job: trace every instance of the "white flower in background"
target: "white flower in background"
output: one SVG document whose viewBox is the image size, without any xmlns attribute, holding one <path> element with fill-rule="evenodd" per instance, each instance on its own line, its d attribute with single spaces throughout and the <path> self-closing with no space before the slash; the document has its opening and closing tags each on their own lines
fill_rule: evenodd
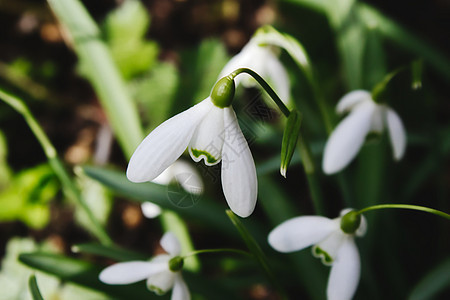
<svg viewBox="0 0 450 300">
<path fill-rule="evenodd" d="M 264 40 L 262 39 L 257 35 L 249 41 L 240 52 L 233 57 L 223 68 L 219 76 L 221 78 L 240 68 L 249 68 L 257 73 L 272 84 L 275 91 L 284 102 L 288 103 L 290 99 L 290 82 L 286 70 L 278 58 L 275 47 L 271 45 L 264 44 Z M 256 81 L 247 74 L 243 74 L 235 78 L 237 87 L 241 84 L 246 87 L 253 87 L 257 85 Z"/>
<path fill-rule="evenodd" d="M 350 112 L 348 116 L 341 121 L 330 136 L 325 146 L 322 166 L 325 173 L 330 174 L 338 172 L 347 166 L 355 157 L 364 143 L 366 137 L 368 133 L 373 132 L 381 133 L 386 126 L 389 133 L 390 140 L 393 148 L 393 155 L 395 160 L 401 159 L 405 151 L 406 143 L 406 133 L 402 122 L 397 113 L 388 106 L 384 104 L 378 104 L 374 102 L 369 92 L 362 90 L 355 90 L 345 95 L 339 102 L 336 109 L 339 114 L 346 112 Z"/>
<path fill-rule="evenodd" d="M 181 252 L 181 247 L 179 242 L 173 233 L 169 232 L 164 234 L 160 242 L 161 245 L 168 254 L 163 254 L 155 256 L 151 261 L 134 261 L 118 263 L 108 267 L 99 274 L 99 278 L 103 283 L 121 285 L 134 283 L 142 280 L 147 279 L 147 288 L 159 295 L 165 294 L 168 290 L 173 289 L 171 299 L 174 300 L 190 300 L 190 294 L 186 284 L 181 275 L 181 269 L 173 271 L 169 265 L 171 260 L 179 256 Z"/>
<path fill-rule="evenodd" d="M 334 219 L 318 216 L 304 216 L 293 218 L 282 223 L 272 230 L 268 237 L 269 244 L 276 250 L 282 252 L 291 252 L 300 250 L 313 245 L 312 251 L 314 256 L 320 258 L 325 265 L 331 265 L 331 270 L 328 281 L 327 290 L 327 296 L 328 300 L 346 300 L 352 298 L 357 288 L 360 276 L 360 259 L 358 251 L 354 241 L 354 236 L 362 236 L 366 233 L 367 226 L 365 218 L 362 215 L 357 224 L 356 228 L 352 228 L 353 233 L 345 233 L 341 226 L 342 217 L 352 210 L 346 209 L 340 212 L 341 217 Z"/>
<path fill-rule="evenodd" d="M 167 185 L 175 181 L 186 191 L 191 194 L 198 195 L 202 194 L 204 188 L 202 179 L 194 167 L 190 164 L 186 162 L 181 160 L 177 160 L 152 181 L 152 182 L 163 185 Z M 150 219 L 155 218 L 161 214 L 161 208 L 157 205 L 151 202 L 143 202 L 141 206 L 142 211 L 145 217 L 150 218 Z"/>
<path fill-rule="evenodd" d="M 218 82 L 214 88 L 211 96 L 187 110 L 171 118 L 160 125 L 148 135 L 138 147 L 130 159 L 127 171 L 127 178 L 133 182 L 141 182 L 152 181 L 180 157 L 187 147 L 190 155 L 194 161 L 198 162 L 203 159 L 206 165 L 211 166 L 222 161 L 221 170 L 221 178 L 224 195 L 231 210 L 241 217 L 248 217 L 255 209 L 257 194 L 257 182 L 256 171 L 252 155 L 238 123 L 235 112 L 230 104 L 231 100 L 228 94 L 223 99 L 220 93 L 229 92 L 234 96 L 234 81 L 224 78 L 225 87 Z"/>
</svg>

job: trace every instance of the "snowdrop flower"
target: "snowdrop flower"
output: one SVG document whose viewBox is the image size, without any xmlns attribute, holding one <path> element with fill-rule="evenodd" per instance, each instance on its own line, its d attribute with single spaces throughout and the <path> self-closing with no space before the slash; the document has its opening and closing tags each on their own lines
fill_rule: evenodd
<svg viewBox="0 0 450 300">
<path fill-rule="evenodd" d="M 203 159 L 206 165 L 210 166 L 215 165 L 222 161 L 221 170 L 221 178 L 224 195 L 232 211 L 242 217 L 247 217 L 252 213 L 256 205 L 257 189 L 256 170 L 251 152 L 240 128 L 234 111 L 231 105 L 235 88 L 233 79 L 226 77 L 216 83 L 210 96 L 201 102 L 187 110 L 171 118 L 160 125 L 148 135 L 138 147 L 130 159 L 127 171 L 127 178 L 133 182 L 141 182 L 152 181 L 180 157 L 187 147 L 190 155 L 194 161 L 198 162 Z"/>
<path fill-rule="evenodd" d="M 352 298 L 357 288 L 360 276 L 360 260 L 358 250 L 354 241 L 354 236 L 362 236 L 365 234 L 367 227 L 365 218 L 350 209 L 346 209 L 341 212 L 341 217 L 334 219 L 318 216 L 304 216 L 293 218 L 282 223 L 272 230 L 268 237 L 269 244 L 276 250 L 282 252 L 291 252 L 300 250 L 313 245 L 312 252 L 314 256 L 320 258 L 325 265 L 331 265 L 331 270 L 328 281 L 327 292 L 327 296 L 328 300 L 346 300 Z"/>
<path fill-rule="evenodd" d="M 373 132 L 381 133 L 386 126 L 389 133 L 390 140 L 393 148 L 393 155 L 395 160 L 401 159 L 404 153 L 406 144 L 406 133 L 402 122 L 397 113 L 388 106 L 384 104 L 379 104 L 374 102 L 369 92 L 362 90 L 355 90 L 345 95 L 339 102 L 336 109 L 339 114 L 346 112 L 350 112 L 348 116 L 339 123 L 329 138 L 325 146 L 322 168 L 326 174 L 332 174 L 338 172 L 347 166 L 355 157 L 364 143 L 366 137 L 368 133 Z"/>
<path fill-rule="evenodd" d="M 261 45 L 265 42 L 256 34 L 244 47 L 244 48 L 227 63 L 222 70 L 219 76 L 221 78 L 229 74 L 239 68 L 248 68 L 254 71 L 274 85 L 274 89 L 283 101 L 289 101 L 290 97 L 290 81 L 286 70 L 280 61 L 274 47 L 270 45 Z M 252 78 L 248 76 L 240 76 L 235 79 L 237 87 L 241 84 L 246 87 L 251 87 L 256 86 L 256 81 Z"/>
<path fill-rule="evenodd" d="M 173 289 L 171 299 L 174 300 L 190 300 L 190 294 L 186 284 L 181 276 L 181 272 L 183 261 L 179 256 L 181 252 L 181 247 L 179 242 L 173 233 L 169 232 L 162 237 L 160 243 L 163 248 L 168 254 L 164 254 L 158 255 L 149 261 L 134 261 L 118 263 L 108 267 L 100 273 L 99 278 L 103 283 L 121 285 L 134 283 L 142 280 L 147 279 L 147 288 L 159 295 L 165 294 L 168 290 Z"/>
<path fill-rule="evenodd" d="M 198 195 L 202 194 L 204 188 L 202 179 L 194 167 L 190 166 L 192 165 L 182 160 L 177 160 L 152 181 L 152 182 L 163 185 L 167 185 L 175 181 L 186 191 L 191 194 Z M 161 208 L 157 205 L 151 202 L 142 202 L 141 207 L 142 211 L 145 217 L 150 218 L 150 219 L 155 218 L 161 214 Z"/>
</svg>

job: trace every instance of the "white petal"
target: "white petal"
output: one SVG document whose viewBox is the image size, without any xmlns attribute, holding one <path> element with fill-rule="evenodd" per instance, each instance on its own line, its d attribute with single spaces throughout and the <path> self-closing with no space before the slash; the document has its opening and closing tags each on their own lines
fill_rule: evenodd
<svg viewBox="0 0 450 300">
<path fill-rule="evenodd" d="M 276 227 L 269 233 L 268 240 L 269 244 L 276 250 L 282 252 L 288 252 L 297 251 L 317 243 L 324 239 L 339 228 L 338 227 L 335 221 L 321 216 L 302 216 L 287 220 Z"/>
<path fill-rule="evenodd" d="M 369 100 L 372 101 L 371 96 L 371 95 L 368 91 L 362 90 L 357 90 L 350 92 L 343 96 L 339 101 L 336 108 L 337 113 L 340 114 L 344 113 L 344 112 L 352 110 L 355 106 L 355 105 L 360 103 L 360 102 Z"/>
<path fill-rule="evenodd" d="M 313 256 L 320 258 L 325 265 L 329 265 L 333 263 L 336 259 L 339 250 L 342 244 L 347 237 L 341 230 L 336 230 L 331 234 L 314 246 L 312 250 Z M 340 219 L 335 219 L 337 226 L 340 226 Z"/>
<path fill-rule="evenodd" d="M 152 219 L 158 217 L 161 213 L 161 208 L 157 205 L 151 202 L 144 202 L 141 204 L 141 208 L 143 215 L 147 218 Z"/>
<path fill-rule="evenodd" d="M 195 168 L 191 164 L 186 162 L 182 160 L 177 160 L 165 170 L 156 178 L 151 182 L 163 185 L 167 185 L 175 181 L 177 181 L 186 192 L 197 195 L 202 194 L 204 187 L 203 182 L 201 177 Z"/>
<path fill-rule="evenodd" d="M 224 127 L 223 119 L 224 109 L 215 106 L 212 103 L 212 108 L 198 126 L 189 145 L 189 153 L 194 161 L 198 162 L 203 158 L 206 165 L 211 166 L 220 162 L 223 142 L 221 137 Z"/>
<path fill-rule="evenodd" d="M 240 128 L 234 111 L 230 106 L 224 109 L 224 125 L 225 127 L 223 137 L 224 141 L 223 145 L 221 175 L 223 191 L 227 202 L 231 210 L 240 217 L 247 217 L 252 213 L 255 207 L 257 198 L 257 182 L 256 171 L 253 158 L 247 143 Z"/>
<path fill-rule="evenodd" d="M 360 276 L 360 260 L 358 250 L 352 237 L 347 237 L 340 248 L 335 261 L 332 266 L 328 281 L 327 292 L 327 296 L 328 300 L 344 300 L 351 299 L 356 291 Z"/>
<path fill-rule="evenodd" d="M 289 103 L 290 97 L 290 83 L 288 75 L 284 67 L 278 58 L 272 53 L 266 57 L 265 67 L 267 71 L 263 72 L 266 73 L 269 80 L 273 82 L 275 88 L 274 89 L 285 104 Z"/>
<path fill-rule="evenodd" d="M 189 300 L 191 299 L 189 290 L 181 275 L 176 273 L 175 277 L 175 281 L 173 289 L 172 294 L 171 300 Z"/>
<path fill-rule="evenodd" d="M 375 108 L 373 113 L 372 116 L 370 128 L 370 132 L 373 132 L 381 134 L 383 132 L 384 128 L 384 121 L 386 108 L 385 105 L 379 105 L 375 104 Z"/>
<path fill-rule="evenodd" d="M 356 229 L 355 235 L 359 237 L 363 237 L 366 234 L 367 230 L 367 222 L 366 218 L 362 215 L 361 216 L 361 221 L 360 225 L 357 230 Z"/>
<path fill-rule="evenodd" d="M 154 179 L 153 178 L 152 182 L 155 183 L 162 185 L 168 185 L 173 179 L 173 174 L 172 170 L 173 164 L 167 168 L 159 175 Z"/>
<path fill-rule="evenodd" d="M 196 127 L 211 108 L 213 104 L 207 98 L 205 100 L 189 109 L 171 118 L 160 125 L 148 135 L 138 147 L 130 159 L 127 171 L 127 176 L 130 181 L 135 182 L 143 182 L 153 180 L 175 161 L 184 151 L 187 147 Z"/>
<path fill-rule="evenodd" d="M 166 232 L 163 236 L 160 241 L 160 243 L 163 249 L 172 256 L 176 256 L 180 254 L 181 252 L 181 246 L 179 241 L 175 235 L 171 232 Z"/>
<path fill-rule="evenodd" d="M 354 110 L 346 118 L 341 121 L 332 133 L 325 146 L 322 167 L 326 174 L 330 174 L 338 172 L 348 165 L 354 158 L 363 144 L 366 136 L 370 129 L 371 123 L 371 117 L 375 109 L 375 105 L 369 102 L 360 105 Z"/>
<path fill-rule="evenodd" d="M 158 273 L 165 270 L 168 270 L 168 266 L 167 262 L 153 262 L 133 261 L 128 262 L 118 263 L 108 267 L 102 271 L 99 275 L 99 279 L 103 282 L 109 284 L 128 284 L 143 280 L 154 274 Z"/>
<path fill-rule="evenodd" d="M 258 46 L 254 44 L 249 42 L 241 51 L 230 59 L 226 65 L 222 69 L 218 78 L 219 79 L 225 76 L 227 76 L 232 72 L 239 68 L 245 67 L 249 66 L 248 62 L 252 60 L 253 50 Z"/>
<path fill-rule="evenodd" d="M 397 161 L 402 158 L 404 154 L 406 146 L 406 135 L 404 127 L 402 122 L 400 118 L 396 112 L 388 107 L 386 114 L 387 125 L 391 142 L 393 149 L 394 157 Z"/>
<path fill-rule="evenodd" d="M 160 272 L 160 273 L 150 276 L 147 281 L 147 288 L 152 291 L 159 295 L 163 295 L 164 294 L 173 287 L 176 273 L 173 272 L 169 270 L 169 271 Z"/>
</svg>

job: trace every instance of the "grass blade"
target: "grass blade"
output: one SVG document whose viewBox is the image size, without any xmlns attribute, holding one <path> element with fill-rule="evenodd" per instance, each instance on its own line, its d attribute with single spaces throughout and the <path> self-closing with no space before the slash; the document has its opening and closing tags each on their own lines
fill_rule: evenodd
<svg viewBox="0 0 450 300">
<path fill-rule="evenodd" d="M 29 286 L 30 292 L 32 296 L 33 300 L 44 300 L 40 292 L 35 275 L 31 275 L 29 279 Z"/>
</svg>

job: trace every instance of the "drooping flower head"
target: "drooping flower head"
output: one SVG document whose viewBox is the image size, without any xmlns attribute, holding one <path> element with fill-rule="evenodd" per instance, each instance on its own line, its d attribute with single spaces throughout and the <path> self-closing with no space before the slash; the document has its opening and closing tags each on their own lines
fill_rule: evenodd
<svg viewBox="0 0 450 300">
<path fill-rule="evenodd" d="M 340 114 L 349 112 L 348 116 L 341 121 L 330 136 L 325 146 L 322 166 L 325 173 L 330 174 L 338 172 L 347 166 L 355 157 L 364 143 L 367 135 L 371 132 L 381 133 L 387 128 L 393 150 L 393 155 L 395 160 L 400 160 L 405 152 L 406 142 L 406 133 L 402 121 L 395 111 L 385 104 L 379 104 L 374 102 L 369 92 L 362 90 L 356 90 L 347 94 L 338 102 L 336 110 Z"/>
<path fill-rule="evenodd" d="M 300 250 L 313 245 L 312 252 L 314 256 L 320 258 L 325 265 L 331 266 L 331 271 L 329 277 L 327 288 L 327 296 L 328 300 L 344 300 L 352 298 L 357 288 L 360 276 L 360 259 L 358 251 L 354 241 L 354 236 L 362 236 L 366 233 L 367 226 L 365 218 L 350 209 L 344 209 L 341 213 L 339 218 L 331 219 L 319 216 L 304 216 L 293 218 L 282 223 L 272 230 L 268 237 L 268 242 L 275 250 L 286 253 Z"/>
<path fill-rule="evenodd" d="M 230 60 L 224 67 L 220 73 L 219 78 L 221 78 L 240 68 L 248 68 L 254 71 L 274 85 L 274 89 L 283 101 L 289 101 L 290 97 L 290 81 L 286 70 L 278 58 L 278 54 L 274 45 L 266 43 L 263 34 L 257 32 L 244 47 L 240 52 L 230 59 Z M 249 76 L 246 75 L 236 78 L 236 86 L 242 85 L 246 87 L 251 87 L 256 86 L 256 82 Z"/>
<path fill-rule="evenodd" d="M 181 252 L 181 247 L 179 242 L 173 233 L 169 232 L 162 237 L 160 243 L 163 248 L 168 254 L 163 254 L 155 256 L 151 261 L 134 261 L 118 263 L 104 269 L 99 275 L 99 280 L 105 283 L 121 285 L 134 283 L 142 280 L 147 279 L 147 288 L 159 295 L 165 294 L 168 290 L 173 289 L 171 299 L 174 300 L 190 300 L 190 294 L 186 284 L 181 276 L 182 260 L 179 256 Z"/>
<path fill-rule="evenodd" d="M 160 125 L 148 135 L 138 147 L 130 159 L 127 171 L 127 178 L 133 182 L 144 182 L 153 180 L 178 159 L 187 148 L 192 159 L 197 162 L 203 159 L 207 166 L 217 165 L 222 160 L 221 171 L 221 178 L 224 195 L 232 211 L 242 217 L 247 217 L 252 213 L 256 205 L 257 189 L 256 171 L 252 155 L 240 128 L 234 111 L 231 104 L 234 94 L 234 80 L 227 77 L 218 81 L 213 89 L 211 96 L 187 110 L 171 118 Z"/>
</svg>

